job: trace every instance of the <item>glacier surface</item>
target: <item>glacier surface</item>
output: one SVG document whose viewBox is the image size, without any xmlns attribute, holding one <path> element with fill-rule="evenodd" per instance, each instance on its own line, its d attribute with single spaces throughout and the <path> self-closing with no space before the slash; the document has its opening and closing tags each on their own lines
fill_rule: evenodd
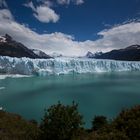
<svg viewBox="0 0 140 140">
<path fill-rule="evenodd" d="M 38 75 L 43 76 L 53 74 L 58 74 L 79 73 L 89 73 L 104 72 L 108 72 L 127 71 L 140 71 L 140 62 L 123 61 L 105 60 L 96 59 L 80 58 L 64 58 L 44 59 L 39 59 L 19 58 L 13 58 L 5 56 L 0 56 L 0 74 L 13 74 L 32 75 Z"/>
</svg>

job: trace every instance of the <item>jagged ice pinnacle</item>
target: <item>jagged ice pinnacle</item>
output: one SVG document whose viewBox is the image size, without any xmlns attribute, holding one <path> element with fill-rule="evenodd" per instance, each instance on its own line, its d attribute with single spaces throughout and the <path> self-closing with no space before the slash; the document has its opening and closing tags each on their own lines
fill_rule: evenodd
<svg viewBox="0 0 140 140">
<path fill-rule="evenodd" d="M 127 71 L 140 71 L 140 62 L 130 61 L 125 61 L 105 60 L 96 59 L 78 58 L 64 58 L 44 59 L 39 59 L 19 58 L 13 58 L 5 56 L 0 56 L 0 73 L 13 74 L 33 75 L 43 75 L 58 74 L 79 73 L 89 73 L 104 72 L 108 72 Z"/>
</svg>

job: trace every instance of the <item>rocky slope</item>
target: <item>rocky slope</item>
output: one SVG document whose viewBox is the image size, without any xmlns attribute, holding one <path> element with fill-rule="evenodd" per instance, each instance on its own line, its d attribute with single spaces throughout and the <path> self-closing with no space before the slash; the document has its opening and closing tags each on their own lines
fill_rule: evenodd
<svg viewBox="0 0 140 140">
<path fill-rule="evenodd" d="M 29 49 L 21 43 L 18 42 L 12 39 L 12 37 L 7 34 L 4 36 L 0 36 L 0 55 L 3 56 L 7 56 L 20 58 L 22 57 L 35 58 L 33 59 L 38 58 L 49 58 L 51 57 L 47 55 L 43 55 L 41 56 L 35 53 L 31 50 Z"/>
<path fill-rule="evenodd" d="M 133 61 L 140 61 L 140 45 L 133 45 L 131 46 L 130 46 L 126 48 L 117 50 L 113 50 L 109 52 L 105 53 L 104 53 L 100 55 L 95 56 L 94 58 L 101 59 L 109 59 L 118 60 Z"/>
</svg>

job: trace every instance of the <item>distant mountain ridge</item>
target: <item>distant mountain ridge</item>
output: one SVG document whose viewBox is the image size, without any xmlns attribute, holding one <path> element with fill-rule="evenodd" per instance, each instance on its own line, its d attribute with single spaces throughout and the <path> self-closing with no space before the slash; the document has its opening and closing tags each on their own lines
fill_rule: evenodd
<svg viewBox="0 0 140 140">
<path fill-rule="evenodd" d="M 99 56 L 103 54 L 104 53 L 100 52 L 93 53 L 89 51 L 88 51 L 86 55 L 87 58 L 94 58 Z"/>
<path fill-rule="evenodd" d="M 36 58 L 41 58 L 39 59 L 44 58 L 44 59 L 48 58 L 52 58 L 50 56 L 44 53 L 45 54 L 41 56 L 35 53 L 30 49 L 26 47 L 26 46 L 21 43 L 14 40 L 13 39 L 10 35 L 6 34 L 5 36 L 0 36 L 0 55 L 3 56 L 18 57 L 16 58 L 26 57 L 35 59 Z"/>
<path fill-rule="evenodd" d="M 139 45 L 135 44 L 137 45 L 132 45 L 123 49 L 113 50 L 105 53 L 101 53 L 98 55 L 94 55 L 93 53 L 93 57 L 88 57 L 89 58 L 104 59 L 120 60 L 129 61 L 140 61 L 140 45 Z M 91 54 L 89 55 L 91 56 Z"/>
<path fill-rule="evenodd" d="M 36 59 L 36 58 L 41 59 L 46 59 L 56 57 L 60 57 L 63 55 L 59 55 L 54 53 L 54 56 L 52 57 L 48 55 L 44 52 L 40 50 L 34 49 L 31 50 L 21 43 L 14 40 L 10 35 L 6 34 L 5 36 L 0 36 L 0 56 L 7 56 L 20 58 L 22 57 L 26 57 Z M 85 57 L 87 58 L 104 59 L 120 60 L 127 61 L 140 61 L 140 45 L 135 44 L 137 45 L 132 45 L 123 49 L 113 50 L 105 53 L 99 52 L 94 53 L 90 52 L 87 53 Z"/>
<path fill-rule="evenodd" d="M 48 55 L 44 52 L 40 50 L 34 49 L 32 49 L 33 52 L 40 57 L 45 59 L 49 58 L 53 58 L 52 57 Z"/>
</svg>

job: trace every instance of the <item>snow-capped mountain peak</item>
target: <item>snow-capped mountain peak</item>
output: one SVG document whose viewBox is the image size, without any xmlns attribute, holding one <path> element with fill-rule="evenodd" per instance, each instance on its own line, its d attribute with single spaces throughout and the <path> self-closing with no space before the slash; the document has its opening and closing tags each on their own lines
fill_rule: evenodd
<svg viewBox="0 0 140 140">
<path fill-rule="evenodd" d="M 32 51 L 37 55 L 42 58 L 50 58 L 52 57 L 46 54 L 46 53 L 42 51 L 37 49 L 33 49 Z"/>
<path fill-rule="evenodd" d="M 0 42 L 3 43 L 7 42 L 5 37 L 4 36 L 0 36 Z"/>
<path fill-rule="evenodd" d="M 4 36 L 0 36 L 0 42 L 3 43 L 9 42 L 13 41 L 12 37 L 10 35 L 6 34 Z"/>
<path fill-rule="evenodd" d="M 35 50 L 35 52 L 27 47 L 23 44 L 19 42 L 18 42 L 11 37 L 10 35 L 6 34 L 4 36 L 0 36 L 0 55 L 3 56 L 18 57 L 18 58 L 25 57 L 32 58 L 36 59 L 34 58 L 46 59 L 51 58 L 50 56 L 39 50 Z"/>
<path fill-rule="evenodd" d="M 101 52 L 97 52 L 93 53 L 88 51 L 86 55 L 87 58 L 94 58 L 101 55 L 103 53 Z"/>
</svg>

